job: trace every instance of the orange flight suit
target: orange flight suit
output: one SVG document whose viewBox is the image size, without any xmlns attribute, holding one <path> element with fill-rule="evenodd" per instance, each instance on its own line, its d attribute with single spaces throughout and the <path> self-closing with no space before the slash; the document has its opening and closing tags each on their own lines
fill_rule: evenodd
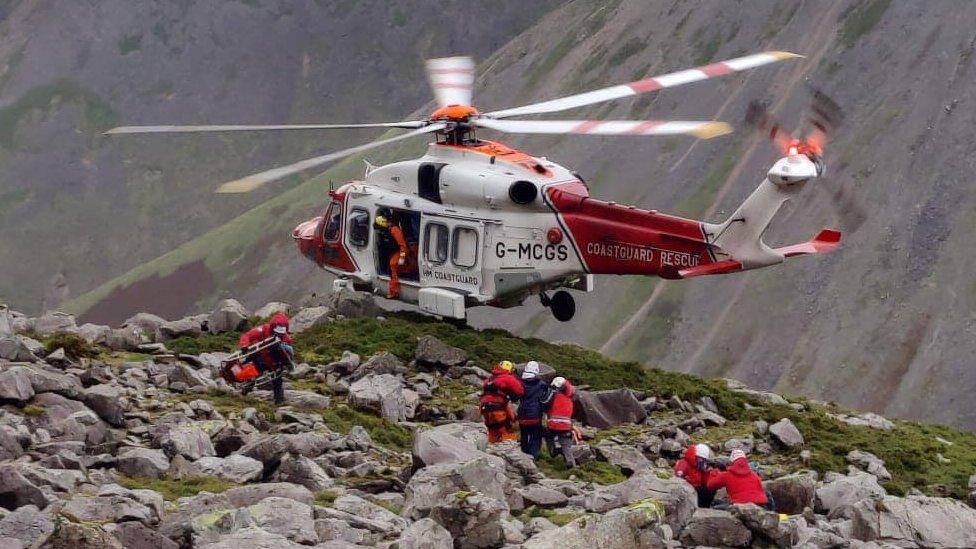
<svg viewBox="0 0 976 549">
<path fill-rule="evenodd" d="M 388 229 L 390 235 L 398 246 L 398 250 L 393 252 L 390 256 L 389 260 L 390 280 L 387 298 L 393 299 L 398 297 L 399 293 L 399 289 L 398 272 L 400 267 L 399 263 L 401 259 L 406 260 L 408 252 L 408 247 L 402 229 L 397 225 L 391 224 Z"/>
</svg>

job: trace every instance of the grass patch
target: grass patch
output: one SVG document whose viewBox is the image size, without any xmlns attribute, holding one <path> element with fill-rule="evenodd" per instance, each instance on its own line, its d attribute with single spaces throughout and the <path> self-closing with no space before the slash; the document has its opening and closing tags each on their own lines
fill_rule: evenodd
<svg viewBox="0 0 976 549">
<path fill-rule="evenodd" d="M 537 465 L 540 471 L 550 478 L 568 479 L 573 474 L 579 481 L 606 485 L 615 484 L 626 480 L 626 476 L 621 472 L 620 468 L 607 462 L 599 461 L 591 461 L 578 466 L 573 469 L 567 469 L 561 456 L 554 458 L 548 455 L 545 450 L 540 455 Z"/>
<path fill-rule="evenodd" d="M 86 340 L 75 334 L 63 332 L 58 332 L 41 338 L 41 342 L 48 353 L 52 352 L 62 347 L 68 357 L 75 359 L 86 358 L 94 358 L 102 355 L 102 348 L 96 345 L 89 344 Z"/>
<path fill-rule="evenodd" d="M 45 408 L 38 405 L 30 404 L 25 406 L 20 410 L 23 415 L 29 417 L 39 417 L 45 413 Z"/>
<path fill-rule="evenodd" d="M 314 501 L 316 505 L 327 507 L 331 507 L 334 503 L 338 496 L 337 492 L 327 490 L 315 494 Z"/>
<path fill-rule="evenodd" d="M 201 492 L 220 493 L 236 486 L 236 483 L 213 477 L 196 477 L 179 480 L 145 478 L 139 477 L 128 477 L 119 475 L 119 484 L 128 489 L 146 489 L 153 490 L 159 493 L 167 500 L 172 501 L 182 497 L 194 496 Z"/>
<path fill-rule="evenodd" d="M 174 339 L 166 342 L 167 349 L 177 353 L 196 355 L 207 352 L 235 352 L 238 348 L 237 344 L 240 336 L 240 332 L 226 332 L 218 334 L 204 334 L 200 336 L 186 336 Z"/>
<path fill-rule="evenodd" d="M 175 395 L 174 400 L 185 402 L 201 399 L 208 402 L 223 415 L 234 414 L 240 414 L 245 408 L 254 408 L 271 422 L 275 422 L 275 412 L 277 408 L 273 403 L 250 396 L 241 395 L 236 393 L 224 393 L 214 390 L 203 393 L 194 393 Z"/>
<path fill-rule="evenodd" d="M 865 35 L 872 31 L 875 26 L 879 23 L 890 4 L 892 0 L 871 0 L 853 4 L 853 8 L 842 15 L 843 25 L 840 31 L 840 41 L 846 48 L 850 48 Z"/>
<path fill-rule="evenodd" d="M 355 410 L 343 404 L 339 404 L 321 411 L 324 422 L 332 429 L 346 435 L 356 424 L 366 429 L 373 441 L 396 451 L 409 451 L 412 444 L 412 432 L 408 429 L 375 415 Z"/>
<path fill-rule="evenodd" d="M 544 509 L 534 506 L 530 506 L 524 510 L 519 517 L 522 522 L 526 523 L 533 518 L 545 518 L 557 526 L 563 526 L 585 514 L 565 513 L 560 513 L 554 510 L 548 509 Z"/>
</svg>

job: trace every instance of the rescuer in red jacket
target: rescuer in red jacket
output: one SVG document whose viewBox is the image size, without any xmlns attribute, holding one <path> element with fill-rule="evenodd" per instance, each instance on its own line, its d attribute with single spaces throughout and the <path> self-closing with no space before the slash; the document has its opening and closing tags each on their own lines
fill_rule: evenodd
<svg viewBox="0 0 976 549">
<path fill-rule="evenodd" d="M 731 462 L 725 471 L 720 472 L 708 478 L 707 485 L 709 490 L 716 491 L 724 487 L 727 492 L 730 504 L 737 504 L 752 503 L 766 508 L 769 501 L 760 478 L 751 468 L 747 460 L 745 452 L 739 449 L 731 451 L 730 458 Z"/>
<path fill-rule="evenodd" d="M 405 265 L 409 249 L 403 232 L 399 225 L 393 222 L 385 216 L 379 214 L 374 221 L 374 225 L 378 228 L 387 232 L 390 237 L 396 243 L 396 248 L 391 254 L 389 258 L 389 264 L 390 280 L 388 292 L 386 297 L 393 300 L 399 296 L 399 269 Z"/>
<path fill-rule="evenodd" d="M 558 441 L 567 468 L 575 468 L 575 461 L 572 451 L 574 433 L 572 421 L 573 409 L 573 399 L 574 389 L 571 383 L 563 377 L 555 377 L 551 383 L 552 391 L 542 403 L 547 412 L 547 420 L 546 425 L 548 433 L 546 439 L 548 450 L 551 456 L 555 457 L 555 442 Z"/>
<path fill-rule="evenodd" d="M 247 353 L 249 347 L 273 336 L 278 338 L 280 342 L 279 347 L 271 347 L 248 357 L 248 361 L 256 366 L 261 373 L 281 367 L 285 364 L 289 364 L 294 355 L 293 342 L 289 333 L 289 318 L 283 313 L 279 312 L 272 316 L 269 322 L 255 327 L 243 333 L 239 339 L 239 346 L 242 353 Z M 283 379 L 279 376 L 274 379 L 272 386 L 275 404 L 282 404 L 284 400 Z"/>
<path fill-rule="evenodd" d="M 492 443 L 517 440 L 514 426 L 515 415 L 509 404 L 511 400 L 518 400 L 523 396 L 524 390 L 522 385 L 513 374 L 514 364 L 507 360 L 499 363 L 493 368 L 491 377 L 483 382 L 483 391 L 479 401 L 480 411 L 484 419 L 485 424 L 488 429 L 488 442 Z"/>
<path fill-rule="evenodd" d="M 709 489 L 707 483 L 718 472 L 711 468 L 708 461 L 711 456 L 710 448 L 705 444 L 689 445 L 681 458 L 676 462 L 673 470 L 676 477 L 683 478 L 697 491 L 698 506 L 702 508 L 711 507 L 716 492 Z"/>
</svg>

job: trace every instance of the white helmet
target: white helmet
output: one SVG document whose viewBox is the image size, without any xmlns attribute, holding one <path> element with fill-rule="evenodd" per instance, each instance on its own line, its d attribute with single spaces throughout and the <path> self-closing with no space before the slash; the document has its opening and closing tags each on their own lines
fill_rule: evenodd
<svg viewBox="0 0 976 549">
<path fill-rule="evenodd" d="M 700 443 L 695 446 L 695 450 L 696 456 L 707 460 L 711 457 L 711 453 L 710 449 L 708 445 L 703 443 Z"/>
<path fill-rule="evenodd" d="M 530 379 L 534 378 L 538 376 L 540 370 L 539 363 L 535 361 L 529 361 L 526 365 L 521 376 L 523 380 L 524 379 Z"/>
<path fill-rule="evenodd" d="M 564 377 L 558 376 L 553 379 L 551 383 L 552 386 L 558 389 L 561 389 L 564 385 L 566 383 L 566 379 Z"/>
</svg>

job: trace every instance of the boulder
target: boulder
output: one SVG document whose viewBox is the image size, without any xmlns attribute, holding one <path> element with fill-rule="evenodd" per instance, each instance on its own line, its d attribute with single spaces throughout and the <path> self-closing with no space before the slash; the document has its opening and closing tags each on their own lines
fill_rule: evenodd
<svg viewBox="0 0 976 549">
<path fill-rule="evenodd" d="M 778 478 L 766 481 L 765 486 L 771 493 L 778 512 L 790 515 L 799 514 L 807 507 L 813 509 L 817 486 L 817 475 L 813 472 L 802 472 L 783 476 Z"/>
<path fill-rule="evenodd" d="M 203 492 L 195 496 L 180 498 L 176 502 L 175 507 L 168 509 L 166 514 L 158 528 L 159 532 L 167 538 L 177 541 L 181 541 L 191 534 L 191 520 L 201 515 L 235 507 L 229 500 L 225 494 L 214 494 L 207 492 Z"/>
<path fill-rule="evenodd" d="M 23 455 L 23 448 L 17 438 L 5 429 L 0 426 L 0 461 L 13 460 Z"/>
<path fill-rule="evenodd" d="M 860 414 L 827 414 L 833 418 L 853 426 L 860 426 L 889 431 L 894 428 L 894 424 L 885 418 L 877 414 L 868 412 Z"/>
<path fill-rule="evenodd" d="M 369 375 L 390 374 L 396 375 L 405 373 L 406 369 L 403 363 L 397 356 L 387 352 L 380 352 L 370 357 L 366 362 L 361 364 L 347 379 L 351 383 Z"/>
<path fill-rule="evenodd" d="M 486 429 L 482 423 L 459 422 L 457 423 L 448 423 L 428 429 L 420 429 L 415 434 L 412 447 L 413 464 L 415 468 L 441 463 L 466 461 L 485 456 L 484 450 L 486 446 Z"/>
<path fill-rule="evenodd" d="M 646 412 L 632 392 L 628 389 L 615 389 L 600 391 L 577 391 L 574 397 L 574 417 L 586 425 L 602 429 L 626 423 L 642 423 L 647 416 Z"/>
<path fill-rule="evenodd" d="M 292 308 L 289 304 L 281 302 L 269 302 L 255 311 L 254 316 L 261 319 L 269 319 L 277 313 L 283 313 L 287 315 L 290 314 Z"/>
<path fill-rule="evenodd" d="M 181 337 L 197 337 L 203 334 L 203 330 L 201 325 L 208 317 L 208 315 L 198 315 L 196 316 L 187 317 L 173 321 L 168 321 L 159 326 L 159 329 L 163 340 L 175 339 Z"/>
<path fill-rule="evenodd" d="M 752 540 L 752 533 L 736 518 L 728 511 L 714 509 L 702 508 L 696 510 L 690 521 L 681 534 L 681 542 L 688 546 L 733 547 L 748 547 Z"/>
<path fill-rule="evenodd" d="M 47 336 L 59 332 L 68 332 L 76 330 L 77 326 L 74 316 L 66 313 L 54 311 L 55 312 L 48 312 L 34 320 L 33 331 L 40 336 Z"/>
<path fill-rule="evenodd" d="M 45 369 L 40 366 L 26 366 L 24 367 L 19 367 L 28 378 L 35 394 L 51 392 L 73 399 L 79 399 L 83 392 L 83 388 L 77 376 L 58 373 Z"/>
<path fill-rule="evenodd" d="M 769 511 L 753 504 L 737 504 L 730 507 L 729 512 L 753 533 L 753 545 L 762 547 L 773 546 L 784 548 L 795 547 L 800 535 L 800 527 L 805 525 L 804 517 L 795 517 L 783 521 L 776 512 Z"/>
<path fill-rule="evenodd" d="M 273 497 L 268 497 L 247 508 L 256 525 L 268 532 L 280 535 L 299 544 L 314 544 L 318 542 L 318 537 L 315 530 L 313 511 L 311 506 L 289 498 Z"/>
<path fill-rule="evenodd" d="M 335 486 L 335 481 L 314 461 L 307 457 L 300 455 L 285 454 L 282 458 L 278 467 L 271 480 L 301 485 L 314 492 L 324 491 Z"/>
<path fill-rule="evenodd" d="M 536 484 L 531 484 L 523 488 L 517 489 L 526 505 L 533 505 L 542 508 L 551 508 L 562 507 L 566 505 L 568 501 L 568 497 L 560 491 L 555 489 Z"/>
<path fill-rule="evenodd" d="M 208 434 L 198 426 L 190 424 L 176 426 L 168 430 L 158 439 L 161 449 L 171 459 L 177 455 L 181 455 L 190 460 L 198 460 L 203 457 L 216 455 L 216 451 Z"/>
<path fill-rule="evenodd" d="M 189 524 L 190 539 L 193 545 L 197 546 L 215 542 L 228 535 L 236 533 L 247 528 L 256 528 L 257 526 L 247 508 L 240 509 L 223 509 L 213 511 L 193 517 Z"/>
<path fill-rule="evenodd" d="M 959 548 L 976 546 L 976 511 L 959 501 L 951 499 L 916 496 L 904 498 L 886 496 L 878 500 L 864 500 L 852 506 L 852 537 L 863 541 L 883 543 L 901 547 Z"/>
<path fill-rule="evenodd" d="M 357 292 L 350 289 L 343 289 L 333 293 L 330 297 L 330 305 L 335 314 L 348 318 L 369 317 L 374 317 L 380 315 L 383 311 L 376 303 L 372 295 L 364 292 Z"/>
<path fill-rule="evenodd" d="M 246 323 L 250 313 L 246 309 L 239 301 L 232 299 L 224 299 L 219 302 L 210 314 L 207 321 L 208 331 L 212 333 L 220 333 L 240 330 Z"/>
<path fill-rule="evenodd" d="M 333 372 L 341 376 L 346 376 L 356 371 L 361 363 L 361 359 L 359 355 L 346 350 L 344 351 L 339 360 L 331 363 L 326 366 L 326 372 Z"/>
<path fill-rule="evenodd" d="M 424 518 L 409 525 L 402 533 L 399 539 L 399 549 L 453 549 L 454 545 L 454 541 L 449 531 L 433 520 L 429 518 Z"/>
<path fill-rule="evenodd" d="M 102 522 L 112 522 L 139 521 L 145 524 L 151 523 L 153 516 L 153 511 L 148 507 L 132 499 L 120 496 L 98 496 L 92 497 L 75 495 L 62 508 L 62 514 L 72 518 L 76 521 L 89 522 L 95 521 Z"/>
<path fill-rule="evenodd" d="M 224 458 L 212 456 L 201 457 L 193 463 L 202 474 L 219 478 L 240 484 L 259 480 L 263 472 L 263 465 L 260 461 L 241 455 L 234 454 Z"/>
<path fill-rule="evenodd" d="M 662 524 L 663 512 L 655 500 L 637 501 L 628 507 L 612 510 L 602 515 L 586 516 L 578 518 L 562 527 L 540 532 L 522 544 L 523 549 L 595 549 L 636 549 L 648 547 L 665 547 L 663 539 L 668 536 Z"/>
<path fill-rule="evenodd" d="M 14 362 L 35 362 L 39 360 L 31 348 L 29 341 L 33 341 L 10 332 L 6 334 L 0 333 L 0 359 L 3 359 Z"/>
<path fill-rule="evenodd" d="M 180 549 L 178 544 L 139 522 L 124 522 L 115 526 L 111 533 L 126 549 Z"/>
<path fill-rule="evenodd" d="M 310 328 L 329 322 L 330 320 L 329 316 L 333 311 L 328 307 L 311 307 L 302 309 L 290 319 L 290 331 L 294 334 L 302 333 Z"/>
<path fill-rule="evenodd" d="M 249 485 L 232 488 L 223 493 L 231 504 L 235 507 L 244 507 L 251 506 L 269 497 L 289 499 L 312 506 L 315 496 L 305 487 L 296 484 L 279 482 L 277 483 L 266 483 Z"/>
<path fill-rule="evenodd" d="M 867 473 L 856 473 L 846 476 L 842 476 L 830 482 L 825 482 L 816 492 L 815 506 L 817 512 L 827 514 L 831 517 L 845 516 L 849 507 L 866 498 L 878 499 L 886 495 L 886 491 L 879 484 L 876 477 Z"/>
<path fill-rule="evenodd" d="M 167 321 L 156 315 L 148 313 L 138 313 L 123 322 L 121 327 L 135 327 L 140 329 L 150 341 L 157 342 L 162 340 L 161 326 Z"/>
<path fill-rule="evenodd" d="M 91 324 L 93 323 L 85 323 L 80 326 L 77 331 L 78 335 L 89 344 L 96 344 L 103 340 L 111 330 L 110 326 Z"/>
<path fill-rule="evenodd" d="M 490 455 L 467 461 L 442 463 L 422 468 L 413 475 L 404 490 L 405 502 L 401 515 L 409 520 L 415 520 L 426 517 L 434 507 L 445 503 L 450 504 L 457 492 L 477 492 L 502 502 L 506 502 L 506 488 L 508 484 L 504 462 L 500 459 Z"/>
<path fill-rule="evenodd" d="M 632 445 L 618 445 L 605 440 L 595 446 L 595 450 L 600 457 L 611 464 L 620 467 L 624 474 L 629 475 L 645 470 L 651 467 L 651 462 L 646 458 L 642 452 Z"/>
<path fill-rule="evenodd" d="M 196 370 L 183 363 L 177 363 L 173 369 L 171 369 L 168 375 L 168 380 L 170 384 L 179 383 L 183 383 L 189 388 L 193 388 L 197 387 L 208 388 L 216 387 L 216 383 L 204 374 L 205 370 Z"/>
<path fill-rule="evenodd" d="M 892 479 L 891 475 L 884 465 L 884 461 L 871 453 L 855 450 L 848 452 L 847 459 L 848 462 L 857 466 L 876 477 L 881 481 L 888 481 Z"/>
<path fill-rule="evenodd" d="M 217 542 L 199 544 L 198 549 L 305 549 L 307 546 L 295 542 L 279 534 L 272 533 L 257 527 L 249 527 L 220 538 Z"/>
<path fill-rule="evenodd" d="M 97 341 L 106 347 L 114 351 L 133 352 L 140 351 L 140 347 L 149 342 L 149 339 L 144 333 L 141 328 L 134 326 L 122 327 L 124 328 L 110 329 L 105 331 Z"/>
<path fill-rule="evenodd" d="M 455 541 L 455 547 L 459 549 L 478 549 L 498 547 L 504 544 L 506 538 L 502 520 L 508 511 L 507 506 L 499 500 L 477 493 L 457 492 L 450 498 L 441 501 L 430 510 L 429 517 L 449 531 Z"/>
<path fill-rule="evenodd" d="M 69 521 L 59 521 L 55 531 L 44 545 L 44 549 L 127 549 L 114 537 L 97 524 L 86 523 L 80 524 Z"/>
<path fill-rule="evenodd" d="M 460 349 L 449 345 L 430 335 L 425 335 L 418 339 L 415 355 L 418 364 L 430 367 L 444 369 L 465 364 L 467 361 L 467 356 L 466 352 Z"/>
<path fill-rule="evenodd" d="M 407 521 L 385 508 L 365 500 L 355 495 L 344 495 L 339 497 L 333 502 L 332 507 L 337 510 L 375 523 L 379 528 L 370 530 L 382 532 L 384 534 L 397 534 L 407 527 Z"/>
<path fill-rule="evenodd" d="M 369 410 L 379 413 L 383 418 L 393 422 L 400 422 L 406 420 L 405 407 L 405 401 L 402 390 L 404 385 L 400 379 L 390 374 L 383 374 L 379 375 L 368 375 L 352 384 L 349 389 L 348 401 L 353 408 Z"/>
<path fill-rule="evenodd" d="M 123 425 L 124 421 L 125 406 L 123 401 L 124 389 L 118 385 L 99 384 L 86 389 L 83 395 L 83 402 L 100 417 L 108 423 L 119 428 Z"/>
<path fill-rule="evenodd" d="M 543 479 L 544 475 L 539 471 L 534 460 L 529 455 L 522 452 L 519 443 L 515 441 L 507 441 L 488 445 L 487 450 L 488 454 L 502 458 L 505 462 L 507 476 L 519 485 L 537 482 Z"/>
<path fill-rule="evenodd" d="M 212 437 L 212 441 L 214 445 L 217 456 L 226 457 L 235 452 L 256 438 L 258 430 L 248 423 L 240 421 L 236 421 L 231 424 L 226 426 Z"/>
<path fill-rule="evenodd" d="M 25 505 L 11 512 L 0 521 L 0 539 L 5 537 L 19 540 L 25 547 L 38 546 L 54 532 L 55 525 L 51 515 L 40 512 L 35 505 Z M 4 547 L 1 542 L 0 547 Z"/>
<path fill-rule="evenodd" d="M 25 477 L 15 466 L 9 464 L 0 466 L 0 506 L 7 509 L 13 510 L 26 505 L 32 505 L 42 509 L 48 505 L 48 497 L 36 486 Z"/>
<path fill-rule="evenodd" d="M 360 545 L 369 545 L 374 542 L 374 537 L 373 533 L 366 529 L 354 527 L 345 520 L 337 518 L 316 518 L 315 522 L 316 532 L 321 543 L 325 547 L 335 546 L 327 542 L 342 542 Z"/>
<path fill-rule="evenodd" d="M 794 448 L 804 444 L 804 440 L 802 435 L 792 422 L 788 418 L 784 418 L 768 427 L 769 431 L 775 441 L 787 448 Z"/>
<path fill-rule="evenodd" d="M 0 372 L 0 401 L 12 402 L 19 404 L 25 404 L 36 394 L 24 367 L 13 367 Z"/>
<path fill-rule="evenodd" d="M 601 513 L 639 501 L 650 499 L 659 503 L 665 512 L 665 520 L 675 532 L 679 532 L 692 516 L 697 506 L 697 496 L 694 490 L 686 481 L 676 478 L 661 478 L 652 470 L 646 470 L 633 475 L 625 481 L 614 485 L 598 487 L 585 497 L 585 506 L 588 511 Z"/>
<path fill-rule="evenodd" d="M 116 468 L 124 474 L 131 477 L 154 478 L 163 478 L 170 465 L 169 461 L 164 453 L 160 450 L 137 447 L 128 447 L 119 450 L 119 454 L 116 463 Z"/>
</svg>

